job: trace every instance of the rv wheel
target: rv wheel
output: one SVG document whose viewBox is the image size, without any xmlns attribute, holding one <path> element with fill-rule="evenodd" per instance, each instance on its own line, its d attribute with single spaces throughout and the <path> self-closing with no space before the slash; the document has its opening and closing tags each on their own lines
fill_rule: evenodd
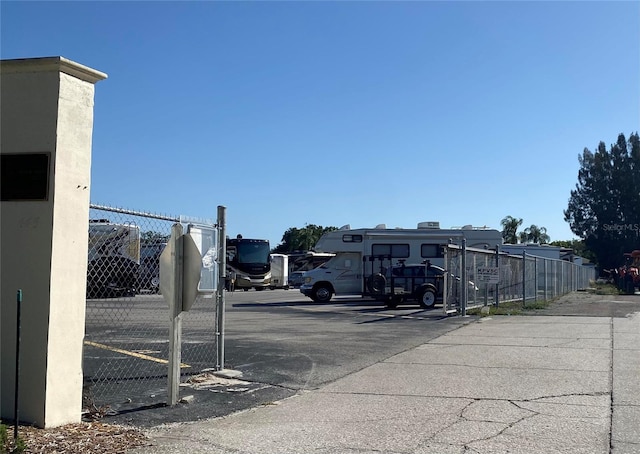
<svg viewBox="0 0 640 454">
<path fill-rule="evenodd" d="M 325 285 L 320 285 L 313 290 L 312 299 L 316 302 L 320 302 L 322 303 L 330 301 L 333 293 L 331 288 Z"/>
</svg>

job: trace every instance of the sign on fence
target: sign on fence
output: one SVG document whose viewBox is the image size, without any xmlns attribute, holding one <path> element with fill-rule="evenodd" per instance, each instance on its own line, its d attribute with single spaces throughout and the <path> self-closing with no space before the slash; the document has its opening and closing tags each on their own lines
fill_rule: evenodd
<svg viewBox="0 0 640 454">
<path fill-rule="evenodd" d="M 499 267 L 482 266 L 477 268 L 477 272 L 476 276 L 479 283 L 492 284 L 499 284 Z"/>
</svg>

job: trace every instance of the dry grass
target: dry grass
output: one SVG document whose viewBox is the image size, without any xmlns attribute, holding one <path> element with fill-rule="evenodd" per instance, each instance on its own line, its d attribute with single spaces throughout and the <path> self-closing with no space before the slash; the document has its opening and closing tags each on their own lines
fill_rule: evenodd
<svg viewBox="0 0 640 454">
<path fill-rule="evenodd" d="M 25 445 L 24 453 L 35 454 L 120 454 L 135 447 L 150 445 L 149 439 L 139 430 L 134 428 L 95 422 L 70 424 L 50 429 L 42 429 L 26 426 L 19 426 L 18 435 Z M 7 435 L 6 446 L 0 447 L 0 452 L 12 452 L 13 444 L 13 426 L 7 425 L 6 430 Z"/>
</svg>

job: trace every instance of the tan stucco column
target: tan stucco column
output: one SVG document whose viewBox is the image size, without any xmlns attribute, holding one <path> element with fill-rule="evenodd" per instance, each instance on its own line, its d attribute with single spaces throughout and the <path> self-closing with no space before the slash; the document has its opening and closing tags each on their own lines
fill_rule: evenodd
<svg viewBox="0 0 640 454">
<path fill-rule="evenodd" d="M 91 153 L 93 122 L 94 84 L 106 78 L 105 74 L 61 57 L 0 60 L 0 152 L 2 160 L 2 190 L 0 206 L 1 346 L 2 360 L 0 378 L 1 417 L 4 421 L 13 419 L 14 405 L 16 334 L 16 292 L 22 289 L 19 400 L 20 421 L 47 428 L 80 421 L 82 404 L 82 352 L 84 332 Z"/>
</svg>

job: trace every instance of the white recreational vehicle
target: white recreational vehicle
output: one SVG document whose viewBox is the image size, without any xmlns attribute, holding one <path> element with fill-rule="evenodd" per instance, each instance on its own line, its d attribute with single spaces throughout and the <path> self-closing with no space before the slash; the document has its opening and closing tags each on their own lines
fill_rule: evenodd
<svg viewBox="0 0 640 454">
<path fill-rule="evenodd" d="M 319 267 L 305 273 L 305 283 L 299 288 L 303 294 L 318 302 L 328 302 L 334 295 L 367 295 L 366 278 L 377 273 L 384 273 L 384 269 L 400 263 L 417 264 L 427 262 L 444 267 L 444 246 L 448 244 L 462 244 L 462 240 L 466 239 L 466 246 L 470 248 L 494 248 L 502 244 L 502 234 L 499 230 L 466 226 L 455 229 L 439 229 L 439 222 L 424 222 L 418 224 L 417 229 L 387 229 L 385 225 L 379 225 L 374 228 L 350 229 L 349 225 L 327 233 L 320 238 L 315 246 L 315 251 L 335 253 L 334 257 Z"/>
<path fill-rule="evenodd" d="M 277 288 L 289 289 L 289 259 L 288 255 L 275 253 L 270 255 L 271 271 L 271 278 L 270 289 L 273 290 Z"/>
</svg>

